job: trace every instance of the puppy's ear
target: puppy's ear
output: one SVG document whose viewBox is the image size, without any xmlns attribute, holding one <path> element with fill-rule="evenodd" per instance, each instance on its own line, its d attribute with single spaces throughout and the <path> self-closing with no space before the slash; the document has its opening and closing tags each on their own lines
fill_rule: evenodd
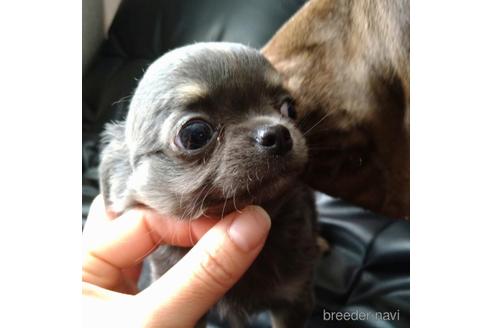
<svg viewBox="0 0 492 328">
<path fill-rule="evenodd" d="M 127 207 L 131 197 L 128 188 L 127 183 L 132 171 L 130 164 L 128 147 L 125 142 L 125 126 L 123 122 L 105 124 L 105 130 L 102 134 L 102 145 L 103 149 L 101 153 L 99 169 L 99 175 L 100 187 L 104 200 L 106 208 L 107 209 L 120 214 Z"/>
</svg>

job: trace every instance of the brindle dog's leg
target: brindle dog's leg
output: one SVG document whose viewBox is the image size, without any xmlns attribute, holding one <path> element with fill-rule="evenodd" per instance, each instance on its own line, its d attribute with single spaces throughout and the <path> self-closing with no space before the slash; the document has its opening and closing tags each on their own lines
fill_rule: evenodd
<svg viewBox="0 0 492 328">
<path fill-rule="evenodd" d="M 298 301 L 293 303 L 288 306 L 281 309 L 276 309 L 271 311 L 271 315 L 273 328 L 300 328 L 305 326 L 314 308 L 315 300 L 312 283 L 311 281 L 302 290 Z"/>
</svg>

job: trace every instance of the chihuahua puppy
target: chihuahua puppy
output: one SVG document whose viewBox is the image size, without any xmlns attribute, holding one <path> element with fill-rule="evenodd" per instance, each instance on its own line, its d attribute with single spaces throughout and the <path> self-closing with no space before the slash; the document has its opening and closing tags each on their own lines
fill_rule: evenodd
<svg viewBox="0 0 492 328">
<path fill-rule="evenodd" d="M 126 121 L 108 125 L 103 137 L 104 148 L 101 155 L 100 184 L 107 208 L 120 214 L 134 205 L 144 205 L 161 213 L 191 220 L 203 215 L 219 217 L 250 204 L 260 205 L 270 214 L 272 222 L 271 232 L 260 255 L 238 283 L 216 305 L 219 314 L 227 318 L 233 327 L 242 327 L 247 321 L 248 315 L 264 310 L 271 310 L 275 327 L 302 327 L 311 313 L 314 302 L 312 284 L 313 268 L 318 251 L 316 243 L 316 217 L 312 192 L 297 179 L 306 165 L 308 154 L 305 138 L 296 126 L 296 111 L 291 97 L 282 85 L 282 78 L 258 51 L 239 44 L 229 43 L 198 43 L 168 52 L 151 65 L 139 83 L 132 99 Z M 150 257 L 153 279 L 157 279 L 184 256 L 189 249 L 161 245 Z"/>
</svg>

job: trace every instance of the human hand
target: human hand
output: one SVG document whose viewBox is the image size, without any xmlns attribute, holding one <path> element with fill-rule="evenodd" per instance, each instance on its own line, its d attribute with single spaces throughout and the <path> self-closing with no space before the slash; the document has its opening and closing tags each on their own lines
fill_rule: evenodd
<svg viewBox="0 0 492 328">
<path fill-rule="evenodd" d="M 233 286 L 252 263 L 263 247 L 271 224 L 268 214 L 258 206 L 248 206 L 240 212 L 231 213 L 218 221 L 207 217 L 192 221 L 179 221 L 170 217 L 163 217 L 148 209 L 132 209 L 112 221 L 112 215 L 105 212 L 102 196 L 98 196 L 93 202 L 83 234 L 83 266 L 82 264 L 84 326 L 90 327 L 109 326 L 132 327 L 193 327 L 200 318 Z M 182 260 L 146 289 L 139 293 L 136 287 L 143 259 L 162 243 L 186 247 L 193 247 Z"/>
</svg>

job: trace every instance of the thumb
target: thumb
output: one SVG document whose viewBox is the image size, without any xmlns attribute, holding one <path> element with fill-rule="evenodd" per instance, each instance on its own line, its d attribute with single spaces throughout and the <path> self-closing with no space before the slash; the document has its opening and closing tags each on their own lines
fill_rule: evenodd
<svg viewBox="0 0 492 328">
<path fill-rule="evenodd" d="M 248 206 L 241 212 L 231 213 L 209 230 L 188 253 L 185 257 L 148 288 L 135 297 L 144 299 L 138 304 L 144 304 L 148 310 L 149 306 L 154 310 L 146 315 L 152 326 L 177 327 L 184 327 L 193 326 L 241 277 L 252 263 L 262 249 L 269 231 L 271 223 L 269 216 L 263 209 L 257 206 Z"/>
</svg>

